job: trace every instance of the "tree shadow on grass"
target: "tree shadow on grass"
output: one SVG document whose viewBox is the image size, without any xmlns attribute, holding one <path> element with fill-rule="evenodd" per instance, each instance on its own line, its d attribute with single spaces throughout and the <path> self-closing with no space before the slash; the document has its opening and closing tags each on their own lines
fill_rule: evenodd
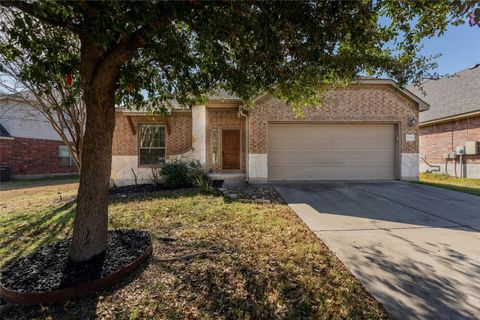
<svg viewBox="0 0 480 320">
<path fill-rule="evenodd" d="M 214 245 L 198 243 L 196 250 L 210 250 L 217 252 L 202 258 L 195 258 L 189 261 L 165 262 L 155 257 L 152 261 L 152 266 L 160 271 L 165 278 L 175 278 L 174 288 L 179 288 L 175 293 L 175 302 L 170 301 L 171 306 L 161 306 L 156 308 L 172 318 L 184 319 L 192 317 L 191 310 L 199 318 L 206 317 L 222 319 L 319 319 L 332 317 L 368 319 L 386 316 L 381 308 L 379 315 L 372 299 L 367 308 L 364 303 L 370 298 L 360 285 L 342 288 L 343 283 L 338 283 L 340 279 L 329 274 L 339 272 L 340 267 L 335 260 L 329 260 L 323 265 L 300 261 L 286 263 L 271 257 L 270 261 L 266 264 L 249 259 L 242 259 L 242 249 L 233 244 L 228 248 L 221 249 Z M 188 302 L 189 308 L 173 307 L 176 303 L 180 304 Z M 350 297 L 348 293 L 342 296 L 342 289 L 352 293 Z M 311 273 L 313 268 L 317 268 L 316 272 Z"/>
<path fill-rule="evenodd" d="M 70 226 L 74 218 L 75 210 L 75 201 L 70 201 L 50 211 L 16 215 L 1 222 L 0 228 L 6 230 L 0 241 L 0 245 L 4 250 L 3 254 L 4 266 L 12 262 L 19 257 L 24 255 L 56 240 L 60 238 L 64 238 L 69 232 Z"/>
<path fill-rule="evenodd" d="M 136 318 L 151 318 L 157 316 L 174 319 L 203 318 L 238 319 L 282 319 L 361 318 L 366 319 L 386 317 L 376 303 L 350 275 L 342 269 L 339 262 L 320 244 L 304 257 L 302 252 L 305 244 L 309 249 L 314 237 L 304 228 L 300 237 L 268 247 L 255 248 L 251 243 L 259 242 L 264 235 L 257 233 L 242 239 L 243 232 L 236 233 L 227 226 L 221 227 L 212 233 L 197 233 L 199 225 L 192 225 L 184 237 L 178 238 L 161 237 L 166 234 L 175 236 L 175 232 L 163 232 L 156 229 L 150 229 L 154 243 L 155 256 L 143 268 L 109 289 L 64 303 L 59 303 L 43 308 L 39 306 L 16 306 L 6 314 L 5 319 L 55 318 L 72 318 L 89 319 L 102 316 L 128 318 L 131 310 L 139 310 Z M 139 197 L 143 199 L 194 197 L 201 193 L 194 190 L 163 192 Z M 176 257 L 198 251 L 209 251 L 207 254 L 177 261 L 164 261 L 166 257 Z M 138 196 L 112 200 L 122 203 L 139 200 Z M 284 253 L 291 250 L 294 256 Z M 143 310 L 149 308 L 153 315 Z M 282 236 L 274 240 L 281 241 Z"/>
<path fill-rule="evenodd" d="M 333 317 L 367 319 L 387 317 L 375 303 L 364 290 L 359 285 L 345 284 L 337 277 L 340 267 L 335 260 L 329 259 L 324 263 L 298 261 L 294 263 L 308 274 L 304 274 L 290 264 L 272 257 L 268 264 L 258 263 L 253 259 L 241 259 L 245 252 L 233 243 L 225 247 L 221 247 L 213 241 L 178 241 L 170 240 L 155 241 L 156 253 L 144 266 L 111 288 L 64 303 L 57 303 L 47 307 L 33 306 L 15 306 L 5 315 L 5 319 L 27 319 L 37 317 L 92 319 L 101 316 L 107 307 L 111 315 L 120 314 L 122 318 L 128 318 L 131 311 L 154 305 L 153 316 L 138 311 L 137 319 L 161 316 L 171 319 L 210 318 L 219 319 L 317 319 Z M 212 253 L 178 261 L 164 261 L 165 256 L 180 256 L 188 252 L 208 251 Z M 100 311 L 97 303 L 105 300 L 105 304 Z M 120 292 L 125 286 L 130 286 L 126 292 Z"/>
<path fill-rule="evenodd" d="M 0 247 L 6 249 L 0 262 L 0 268 L 12 262 L 16 259 L 51 242 L 69 235 L 71 230 L 71 225 L 75 215 L 76 201 L 72 200 L 52 209 L 48 207 L 45 211 L 15 215 L 6 219 L 0 220 L 0 229 L 6 230 L 0 239 Z M 187 197 L 195 197 L 201 193 L 196 189 L 179 189 L 177 190 L 167 190 L 158 192 L 140 193 L 129 194 L 126 198 L 116 195 L 111 197 L 111 203 L 128 203 L 134 201 L 160 198 L 177 199 Z"/>
</svg>

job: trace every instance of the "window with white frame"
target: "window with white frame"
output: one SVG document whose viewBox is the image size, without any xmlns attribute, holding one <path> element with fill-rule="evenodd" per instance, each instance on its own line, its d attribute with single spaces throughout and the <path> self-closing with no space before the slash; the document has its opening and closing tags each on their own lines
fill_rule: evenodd
<svg viewBox="0 0 480 320">
<path fill-rule="evenodd" d="M 67 146 L 63 145 L 59 145 L 58 148 L 59 165 L 63 167 L 70 167 L 74 165 L 74 161 L 69 150 Z"/>
<path fill-rule="evenodd" d="M 166 146 L 165 129 L 165 125 L 151 124 L 141 124 L 139 132 L 139 165 L 150 166 L 159 166 L 165 163 Z"/>
</svg>

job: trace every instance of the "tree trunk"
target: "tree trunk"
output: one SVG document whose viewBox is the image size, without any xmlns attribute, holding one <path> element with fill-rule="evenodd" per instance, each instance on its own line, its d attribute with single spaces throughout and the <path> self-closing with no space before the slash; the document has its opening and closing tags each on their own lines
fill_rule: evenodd
<svg viewBox="0 0 480 320">
<path fill-rule="evenodd" d="M 92 82 L 84 88 L 84 98 L 87 114 L 83 147 L 81 158 L 80 186 L 78 191 L 77 204 L 70 254 L 70 258 L 74 261 L 85 261 L 105 251 L 107 247 L 108 215 L 108 194 L 112 154 L 112 141 L 115 122 L 115 89 L 111 86 L 99 86 L 97 82 Z"/>
</svg>

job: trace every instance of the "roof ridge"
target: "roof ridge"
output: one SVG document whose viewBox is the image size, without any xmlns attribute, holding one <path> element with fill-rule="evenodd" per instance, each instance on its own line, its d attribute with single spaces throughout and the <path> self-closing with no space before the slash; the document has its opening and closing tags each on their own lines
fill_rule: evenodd
<svg viewBox="0 0 480 320">
<path fill-rule="evenodd" d="M 461 73 L 467 71 L 473 70 L 480 66 L 480 63 L 477 63 L 473 65 L 458 71 L 453 74 L 456 74 Z"/>
<path fill-rule="evenodd" d="M 424 78 L 421 82 L 421 84 L 424 84 L 430 81 L 437 81 L 442 80 L 449 79 L 453 77 L 458 74 L 463 73 L 463 72 L 473 70 L 479 67 L 480 67 L 480 63 L 477 63 L 473 65 L 461 70 L 459 70 L 451 74 L 448 74 L 448 73 L 443 76 L 437 77 L 432 77 Z M 411 84 L 410 83 L 409 87 L 415 86 Z"/>
</svg>

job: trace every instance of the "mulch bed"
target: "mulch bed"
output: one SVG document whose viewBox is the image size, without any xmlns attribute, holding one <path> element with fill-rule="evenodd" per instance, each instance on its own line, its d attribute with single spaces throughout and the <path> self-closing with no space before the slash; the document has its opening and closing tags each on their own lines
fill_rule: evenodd
<svg viewBox="0 0 480 320">
<path fill-rule="evenodd" d="M 140 193 L 153 192 L 167 190 L 164 185 L 158 184 L 140 184 L 136 185 L 132 185 L 119 187 L 111 188 L 109 191 L 110 194 L 115 195 L 127 194 L 136 193 Z"/>
<path fill-rule="evenodd" d="M 268 203 L 283 204 L 287 203 L 284 200 L 272 186 L 266 185 L 258 185 L 249 184 L 242 186 L 223 191 L 224 195 L 228 197 L 236 200 L 249 202 Z"/>
<path fill-rule="evenodd" d="M 211 184 L 213 188 L 217 188 L 217 189 L 222 187 L 224 182 L 224 180 L 213 180 L 212 179 Z"/>
<path fill-rule="evenodd" d="M 45 246 L 30 254 L 19 259 L 2 270 L 0 281 L 1 285 L 7 289 L 21 293 L 42 293 L 71 287 L 105 277 L 123 268 L 144 254 L 151 243 L 151 239 L 147 232 L 135 230 L 120 229 L 108 232 L 108 246 L 106 252 L 93 258 L 86 262 L 73 262 L 68 259 L 71 239 L 66 239 L 50 245 Z"/>
<path fill-rule="evenodd" d="M 168 190 L 173 190 L 167 188 L 161 184 L 140 184 L 136 185 L 132 185 L 112 188 L 108 192 L 112 195 L 123 195 L 139 193 L 147 193 Z M 220 188 L 223 184 L 223 180 L 212 180 L 211 183 L 212 187 L 216 188 Z"/>
</svg>

